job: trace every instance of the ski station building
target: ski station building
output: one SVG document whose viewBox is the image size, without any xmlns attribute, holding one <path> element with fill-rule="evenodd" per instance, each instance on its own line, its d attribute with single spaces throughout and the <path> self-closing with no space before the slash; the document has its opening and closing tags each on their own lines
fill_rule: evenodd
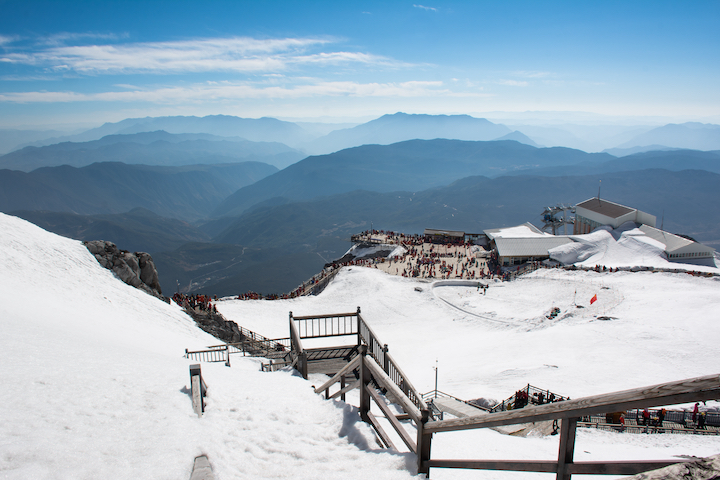
<svg viewBox="0 0 720 480">
<path fill-rule="evenodd" d="M 630 221 L 643 225 L 656 226 L 656 217 L 647 213 L 606 200 L 594 197 L 576 205 L 575 210 L 575 220 L 573 232 L 574 235 L 585 234 L 589 233 L 599 227 L 607 225 L 615 229 L 619 227 L 623 224 Z"/>
<path fill-rule="evenodd" d="M 575 220 L 573 232 L 575 235 L 589 233 L 601 226 L 609 226 L 615 229 L 628 222 L 634 222 L 638 228 L 647 236 L 665 245 L 665 252 L 668 260 L 681 263 L 700 264 L 714 265 L 714 249 L 688 238 L 670 233 L 656 228 L 656 217 L 636 209 L 595 197 L 576 205 L 575 210 Z"/>
<path fill-rule="evenodd" d="M 572 239 L 567 236 L 556 236 L 543 232 L 528 222 L 527 223 L 514 227 L 483 230 L 487 237 L 490 248 L 497 251 L 498 263 L 506 267 L 536 261 L 541 261 L 549 258 L 549 250 L 558 246 L 568 243 L 572 243 Z"/>
</svg>

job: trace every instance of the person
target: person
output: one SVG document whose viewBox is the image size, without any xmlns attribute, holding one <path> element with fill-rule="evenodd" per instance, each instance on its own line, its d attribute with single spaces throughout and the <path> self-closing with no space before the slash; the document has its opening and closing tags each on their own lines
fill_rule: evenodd
<svg viewBox="0 0 720 480">
<path fill-rule="evenodd" d="M 643 423 L 643 425 L 647 426 L 649 424 L 650 414 L 648 408 L 645 408 L 642 413 Z"/>
<path fill-rule="evenodd" d="M 662 408 L 658 414 L 658 426 L 662 428 L 663 424 L 667 411 L 665 408 Z"/>
<path fill-rule="evenodd" d="M 624 432 L 625 430 L 625 416 L 626 415 L 622 414 L 620 416 L 619 422 L 620 420 L 620 425 L 621 425 L 619 430 L 620 432 Z"/>
<path fill-rule="evenodd" d="M 696 423 L 697 419 L 699 411 L 699 403 L 695 403 L 692 416 L 692 421 Z"/>
<path fill-rule="evenodd" d="M 701 429 L 705 429 L 706 419 L 706 412 L 703 412 L 699 414 L 698 421 L 698 428 Z"/>
</svg>

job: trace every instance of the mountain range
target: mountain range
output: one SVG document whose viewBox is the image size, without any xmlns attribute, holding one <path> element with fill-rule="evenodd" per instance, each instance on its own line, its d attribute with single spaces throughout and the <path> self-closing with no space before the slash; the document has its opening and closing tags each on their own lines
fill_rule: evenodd
<svg viewBox="0 0 720 480">
<path fill-rule="evenodd" d="M 622 157 L 561 147 L 539 148 L 523 128 L 508 127 L 472 117 L 394 114 L 318 137 L 325 129 L 315 126 L 312 134 L 294 123 L 268 120 L 244 122 L 234 116 L 137 118 L 107 125 L 66 142 L 39 147 L 28 147 L 0 157 L 0 209 L 32 221 L 49 230 L 78 239 L 114 241 L 120 248 L 153 253 L 163 288 L 228 295 L 252 290 L 264 293 L 289 291 L 347 250 L 349 235 L 371 227 L 419 233 L 425 228 L 455 229 L 478 233 L 484 229 L 530 222 L 539 225 L 543 207 L 561 202 L 574 204 L 596 195 L 601 180 L 603 197 L 653 213 L 668 231 L 685 234 L 712 245 L 720 245 L 720 217 L 717 190 L 720 171 L 720 152 L 676 149 L 659 142 L 656 151 L 634 146 L 615 152 Z M 683 125 L 673 127 L 678 141 L 684 131 L 699 131 L 697 138 L 714 133 L 712 126 Z M 653 129 L 606 129 L 607 135 L 637 137 Z M 369 143 L 320 155 L 306 156 L 301 149 L 332 149 L 359 142 Z"/>
<path fill-rule="evenodd" d="M 65 142 L 42 147 L 28 147 L 0 156 L 0 168 L 29 172 L 38 168 L 65 165 L 81 167 L 100 162 L 122 162 L 128 164 L 137 164 L 167 166 L 179 166 L 201 164 L 237 163 L 251 161 L 267 163 L 278 168 L 283 168 L 305 157 L 303 153 L 280 143 L 272 142 L 253 142 L 237 137 L 229 138 L 206 134 L 171 134 L 164 131 L 156 131 L 131 134 L 117 134 L 105 136 L 100 139 L 86 142 Z"/>
<path fill-rule="evenodd" d="M 417 191 L 444 185 L 464 177 L 475 175 L 495 176 L 527 168 L 566 165 L 575 163 L 607 161 L 614 158 L 607 154 L 591 154 L 561 147 L 540 149 L 512 141 L 465 141 L 436 139 L 432 140 L 411 140 L 386 146 L 368 145 L 347 149 L 333 154 L 309 157 L 255 183 L 239 190 L 227 198 L 213 212 L 214 216 L 238 215 L 255 204 L 276 197 L 292 200 L 303 200 L 322 195 L 330 195 L 361 189 L 380 192 L 399 191 Z"/>
<path fill-rule="evenodd" d="M 94 164 L 80 168 L 66 166 L 41 168 L 28 173 L 11 170 L 0 170 L 0 211 L 8 212 L 16 210 L 43 210 L 75 213 L 88 215 L 122 213 L 142 206 L 158 215 L 191 221 L 206 217 L 229 195 L 238 189 L 277 171 L 275 167 L 260 162 L 246 162 L 237 164 L 201 165 L 178 167 L 162 167 L 108 162 Z"/>
</svg>

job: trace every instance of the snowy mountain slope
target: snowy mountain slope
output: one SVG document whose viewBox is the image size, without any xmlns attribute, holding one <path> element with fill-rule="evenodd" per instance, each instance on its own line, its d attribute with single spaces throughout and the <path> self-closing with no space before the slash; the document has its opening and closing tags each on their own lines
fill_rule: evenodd
<svg viewBox="0 0 720 480">
<path fill-rule="evenodd" d="M 720 281 L 686 274 L 570 272 L 556 269 L 540 270 L 512 283 L 492 283 L 485 297 L 473 287 L 445 286 L 385 274 L 369 267 L 345 267 L 320 296 L 278 301 L 222 301 L 217 308 L 241 325 L 271 337 L 288 337 L 287 316 L 290 310 L 295 315 L 350 312 L 361 306 L 363 316 L 420 392 L 433 390 L 435 359 L 439 362 L 439 389 L 463 399 L 480 397 L 504 399 L 529 383 L 574 398 L 692 377 L 718 373 L 717 359 L 720 354 Z M 639 436 L 580 430 L 575 459 L 585 461 L 671 458 L 675 455 L 708 455 L 720 452 L 720 438 L 671 435 Z M 519 439 L 506 437 L 491 431 L 438 434 L 433 441 L 433 458 L 467 458 L 552 459 L 557 455 L 557 437 Z M 517 478 L 517 474 L 433 469 L 432 478 Z M 562 312 L 554 321 L 545 317 L 554 306 Z M 547 478 L 542 475 L 523 474 L 522 478 Z M 352 339 L 339 339 L 335 344 L 352 343 Z M 718 402 L 708 402 L 708 408 L 718 408 Z M 599 299 L 590 306 L 590 300 L 596 293 Z"/>
<path fill-rule="evenodd" d="M 140 478 L 167 479 L 188 478 L 194 456 L 207 453 L 219 479 L 272 478 L 411 479 L 412 455 L 379 450 L 353 407 L 315 395 L 308 382 L 287 372 L 261 373 L 258 359 L 233 357 L 231 369 L 217 363 L 201 365 L 209 390 L 205 417 L 199 419 L 192 413 L 188 390 L 188 362 L 182 351 L 218 343 L 199 330 L 178 307 L 166 304 L 120 282 L 98 264 L 80 243 L 53 235 L 15 217 L 0 214 L 0 316 L 3 359 L 0 400 L 5 407 L 0 428 L 0 475 L 10 479 Z M 720 281 L 681 274 L 567 272 L 559 270 L 540 270 L 517 282 L 492 285 L 484 297 L 473 287 L 441 286 L 387 275 L 373 269 L 353 267 L 344 269 L 321 295 L 285 301 L 221 301 L 218 308 L 241 325 L 269 336 L 286 336 L 288 310 L 297 315 L 351 311 L 360 305 L 367 320 L 420 391 L 433 389 L 435 358 L 439 361 L 440 389 L 467 399 L 479 396 L 502 398 L 528 383 L 574 397 L 717 372 L 720 299 Z M 603 460 L 671 458 L 675 455 L 708 455 L 720 452 L 720 441 L 714 437 L 671 435 L 628 435 L 579 430 L 576 460 Z M 557 454 L 557 437 L 515 438 L 487 430 L 437 435 L 433 442 L 433 457 L 553 459 Z M 518 478 L 516 473 L 433 470 L 433 478 Z M 554 305 L 563 312 L 554 322 L 543 316 Z M 598 301 L 589 306 L 589 298 L 597 293 Z M 547 478 L 540 473 L 522 478 Z"/>
<path fill-rule="evenodd" d="M 218 478 L 284 478 L 350 477 L 359 470 L 374 478 L 408 479 L 406 455 L 392 455 L 377 450 L 368 427 L 355 421 L 356 413 L 338 402 L 326 402 L 313 393 L 307 382 L 288 373 L 266 374 L 260 372 L 257 359 L 234 359 L 232 369 L 220 364 L 203 364 L 202 371 L 210 390 L 205 415 L 201 420 L 192 412 L 189 389 L 188 362 L 182 352 L 219 342 L 198 329 L 178 306 L 168 305 L 115 279 L 111 272 L 101 267 L 80 242 L 53 235 L 17 218 L 0 214 L 0 318 L 3 367 L 0 374 L 3 420 L 0 424 L 0 477 L 11 479 L 143 478 L 162 479 L 189 478 L 194 456 L 207 453 Z"/>
</svg>

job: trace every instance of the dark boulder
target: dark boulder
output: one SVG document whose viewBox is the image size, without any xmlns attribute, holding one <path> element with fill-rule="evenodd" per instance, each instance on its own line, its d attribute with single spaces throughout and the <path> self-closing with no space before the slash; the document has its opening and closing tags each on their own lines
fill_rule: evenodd
<svg viewBox="0 0 720 480">
<path fill-rule="evenodd" d="M 151 256 L 144 252 L 137 252 L 133 253 L 119 249 L 113 242 L 98 240 L 85 242 L 84 244 L 102 266 L 113 271 L 117 277 L 127 284 L 142 290 L 151 295 L 168 302 L 170 301 L 163 296 L 159 282 L 157 270 Z"/>
</svg>

